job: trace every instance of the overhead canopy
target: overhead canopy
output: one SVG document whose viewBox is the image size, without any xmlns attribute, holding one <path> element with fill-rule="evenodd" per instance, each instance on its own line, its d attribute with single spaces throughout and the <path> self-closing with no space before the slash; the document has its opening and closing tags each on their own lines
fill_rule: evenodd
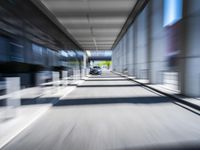
<svg viewBox="0 0 200 150">
<path fill-rule="evenodd" d="M 87 50 L 86 52 L 89 60 L 94 60 L 92 61 L 98 60 L 102 60 L 100 61 L 105 60 L 111 60 L 112 52 L 111 50 L 104 50 L 98 51 L 90 50 L 92 51 Z"/>
<path fill-rule="evenodd" d="M 135 5 L 137 0 L 41 0 L 42 3 L 55 15 L 58 20 L 67 30 L 80 45 L 86 50 L 108 50 L 112 48 L 112 46 L 131 12 Z"/>
</svg>

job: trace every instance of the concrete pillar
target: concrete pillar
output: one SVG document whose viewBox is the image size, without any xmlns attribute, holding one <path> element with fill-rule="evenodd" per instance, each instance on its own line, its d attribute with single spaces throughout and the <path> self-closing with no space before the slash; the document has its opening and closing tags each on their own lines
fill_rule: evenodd
<svg viewBox="0 0 200 150">
<path fill-rule="evenodd" d="M 118 71 L 119 68 L 117 60 L 117 52 L 118 54 L 117 49 L 117 45 L 113 51 L 112 60 L 112 64 L 114 68 L 113 69 L 114 71 Z"/>
<path fill-rule="evenodd" d="M 200 61 L 200 49 L 199 51 L 200 44 L 199 40 L 200 32 L 200 1 L 198 0 L 191 0 L 189 1 L 185 0 L 184 3 L 184 17 L 182 21 L 184 24 L 184 39 L 181 40 L 183 41 L 180 59 L 180 66 L 179 64 L 180 69 L 180 73 L 179 77 L 181 93 L 185 95 L 195 97 L 199 97 L 200 95 L 200 71 L 199 67 Z"/>
<path fill-rule="evenodd" d="M 117 52 L 117 47 L 115 47 L 112 52 L 112 70 L 114 71 L 118 71 L 119 68 L 117 58 L 118 50 Z"/>
<path fill-rule="evenodd" d="M 129 73 L 128 72 L 127 67 L 127 63 L 128 59 L 127 56 L 128 52 L 127 47 L 127 41 L 128 37 L 127 36 L 127 32 L 124 36 L 123 45 L 124 59 L 123 72 L 125 74 Z"/>
<path fill-rule="evenodd" d="M 117 71 L 118 73 L 119 69 L 119 63 L 118 65 L 119 61 L 117 61 L 118 55 L 118 45 L 113 49 L 112 54 L 112 69 L 113 71 Z"/>
<path fill-rule="evenodd" d="M 125 50 L 126 52 L 125 46 L 126 48 L 125 43 L 126 45 L 125 40 L 125 35 L 122 40 L 122 50 L 121 48 L 122 52 L 123 59 L 122 66 L 123 70 L 122 68 L 122 73 L 125 73 L 126 65 L 126 54 Z"/>
<path fill-rule="evenodd" d="M 87 56 L 85 51 L 83 54 L 83 64 L 82 77 L 83 79 L 87 74 Z"/>
<path fill-rule="evenodd" d="M 149 37 L 150 46 L 149 48 L 151 52 L 150 65 L 150 83 L 157 84 L 163 83 L 162 82 L 162 72 L 166 70 L 167 63 L 166 60 L 167 43 L 166 42 L 165 28 L 163 26 L 163 0 L 152 0 L 154 1 L 150 1 L 150 13 L 151 15 L 149 19 L 150 21 L 150 30 L 151 35 Z"/>
<path fill-rule="evenodd" d="M 147 16 L 147 9 L 144 9 L 139 15 L 135 22 L 136 24 L 136 29 L 138 29 L 134 32 L 138 32 L 136 34 L 136 48 L 135 46 L 136 52 L 136 63 L 137 67 L 136 72 L 136 77 L 142 79 L 146 79 L 147 77 L 147 61 L 148 63 L 147 59 L 148 43 L 147 37 L 148 39 L 147 33 L 148 35 Z"/>
<path fill-rule="evenodd" d="M 123 42 L 122 41 L 124 40 L 121 40 L 119 44 L 119 50 L 118 48 L 119 54 L 118 56 L 119 60 L 119 68 L 120 66 L 119 71 L 121 74 L 123 71 L 123 58 L 124 60 L 123 55 Z"/>
<path fill-rule="evenodd" d="M 133 27 L 132 31 L 133 31 L 132 37 L 133 35 L 133 62 L 131 63 L 133 63 L 132 67 L 133 71 L 133 76 L 137 77 L 136 76 L 136 51 L 137 53 L 136 49 L 137 37 L 136 39 L 137 33 L 137 26 L 135 22 L 132 26 L 133 26 L 132 29 Z"/>
<path fill-rule="evenodd" d="M 134 66 L 134 59 L 133 61 L 134 57 L 134 54 L 133 41 L 134 43 L 133 38 L 133 24 L 129 29 L 127 35 L 128 33 L 127 44 L 127 52 L 128 50 L 127 55 L 127 62 L 128 60 L 127 64 L 128 74 L 129 76 L 133 76 L 134 74 L 134 70 L 133 72 Z"/>
<path fill-rule="evenodd" d="M 121 64 L 122 60 L 121 53 L 120 47 L 121 49 L 121 42 L 120 42 L 117 47 L 117 59 L 115 60 L 119 63 L 116 64 L 118 64 L 117 68 L 118 66 L 118 72 L 121 72 L 122 70 L 122 62 Z"/>
</svg>

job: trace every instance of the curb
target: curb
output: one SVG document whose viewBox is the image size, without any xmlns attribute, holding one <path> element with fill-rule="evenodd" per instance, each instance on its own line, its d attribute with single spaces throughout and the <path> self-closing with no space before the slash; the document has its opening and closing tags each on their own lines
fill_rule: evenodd
<svg viewBox="0 0 200 150">
<path fill-rule="evenodd" d="M 200 111 L 200 106 L 189 102 L 183 99 L 182 99 L 179 97 L 175 95 L 169 94 L 167 93 L 152 87 L 147 85 L 144 83 L 142 83 L 133 79 L 128 78 L 127 76 L 117 72 L 115 72 L 111 71 L 115 74 L 120 75 L 120 76 L 132 81 L 133 81 L 141 85 L 142 86 L 154 91 L 164 95 L 171 98 L 175 99 L 176 101 L 180 103 L 188 106 L 199 111 Z"/>
</svg>

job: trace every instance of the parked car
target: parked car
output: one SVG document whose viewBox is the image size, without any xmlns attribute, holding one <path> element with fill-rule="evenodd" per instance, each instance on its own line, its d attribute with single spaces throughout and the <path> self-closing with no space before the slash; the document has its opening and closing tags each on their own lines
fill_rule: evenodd
<svg viewBox="0 0 200 150">
<path fill-rule="evenodd" d="M 90 68 L 90 72 L 89 73 L 93 75 L 101 75 L 102 73 L 101 67 L 97 66 L 92 67 Z"/>
</svg>

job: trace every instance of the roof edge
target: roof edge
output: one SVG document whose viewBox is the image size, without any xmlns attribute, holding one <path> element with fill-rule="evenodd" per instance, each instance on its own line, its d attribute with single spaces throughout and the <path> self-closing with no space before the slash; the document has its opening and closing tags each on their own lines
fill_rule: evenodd
<svg viewBox="0 0 200 150">
<path fill-rule="evenodd" d="M 111 49 L 114 49 L 116 47 L 119 42 L 123 37 L 126 33 L 130 26 L 132 25 L 136 18 L 140 13 L 146 6 L 150 0 L 137 0 L 137 1 L 131 12 L 128 17 L 122 28 L 115 41 L 114 44 L 113 44 Z"/>
</svg>

